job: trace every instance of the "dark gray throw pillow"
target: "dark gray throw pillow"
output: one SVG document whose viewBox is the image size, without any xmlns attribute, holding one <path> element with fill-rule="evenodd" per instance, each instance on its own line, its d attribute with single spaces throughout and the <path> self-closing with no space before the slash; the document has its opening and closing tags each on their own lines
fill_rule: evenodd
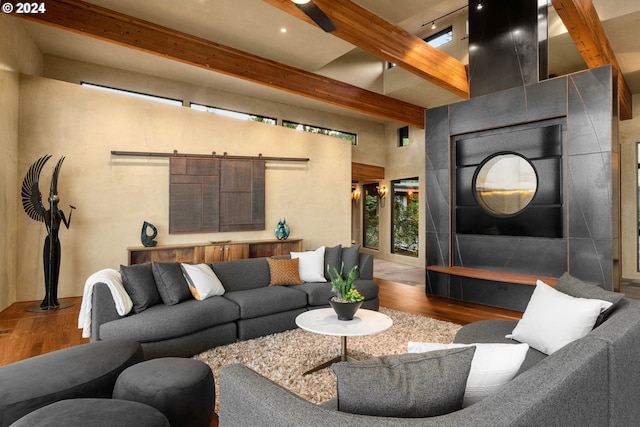
<svg viewBox="0 0 640 427">
<path fill-rule="evenodd" d="M 585 282 L 572 276 L 566 271 L 559 279 L 554 289 L 558 291 L 571 296 L 580 298 L 604 300 L 612 303 L 612 305 L 599 315 L 594 326 L 594 328 L 603 323 L 606 319 L 615 309 L 621 300 L 624 298 L 625 294 L 608 291 L 602 288 L 595 283 L 589 282 Z"/>
<path fill-rule="evenodd" d="M 165 305 L 174 305 L 186 300 L 193 299 L 187 282 L 183 275 L 179 262 L 153 262 L 152 267 L 153 273 L 160 296 Z"/>
<path fill-rule="evenodd" d="M 424 353 L 412 353 L 384 356 L 356 362 L 342 362 L 332 365 L 337 378 L 337 398 L 339 411 L 363 415 L 391 417 L 420 418 L 447 414 L 461 409 L 468 375 L 475 350 L 475 346 L 435 351 Z"/>
<path fill-rule="evenodd" d="M 339 272 L 341 267 L 341 244 L 333 247 L 325 247 L 324 264 L 324 272 L 326 280 L 332 280 L 327 271 L 327 266 L 329 267 L 329 271 L 333 274 L 334 273 L 334 269 Z"/>
<path fill-rule="evenodd" d="M 341 250 L 341 260 L 344 265 L 342 274 L 345 279 L 350 271 L 355 265 L 356 267 L 359 263 L 359 257 L 360 245 L 354 245 L 350 247 L 343 247 Z M 360 277 L 359 271 L 356 269 L 356 278 Z M 337 269 L 340 271 L 340 268 Z"/>
<path fill-rule="evenodd" d="M 145 263 L 128 266 L 121 265 L 120 269 L 123 285 L 127 293 L 130 297 L 133 303 L 133 309 L 134 313 L 139 313 L 150 307 L 162 302 L 154 277 L 151 263 Z"/>
</svg>

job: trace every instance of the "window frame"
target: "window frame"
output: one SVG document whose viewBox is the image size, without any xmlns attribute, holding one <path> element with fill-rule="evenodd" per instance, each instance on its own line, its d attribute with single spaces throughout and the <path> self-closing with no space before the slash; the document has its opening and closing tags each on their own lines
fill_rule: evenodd
<svg viewBox="0 0 640 427">
<path fill-rule="evenodd" d="M 391 203 L 390 252 L 398 255 L 414 257 L 419 257 L 419 241 L 420 233 L 419 226 L 420 204 L 420 186 L 419 177 L 410 177 L 391 181 L 391 189 L 390 193 Z M 415 222 L 413 225 L 416 226 L 415 241 L 408 245 L 408 249 L 415 246 L 415 254 L 409 249 L 405 252 L 398 251 L 396 247 L 397 216 L 396 207 L 396 199 L 398 193 L 411 193 L 413 199 L 410 203 L 417 208 Z M 412 183 L 415 182 L 417 189 L 410 191 L 398 191 L 399 184 L 404 183 Z M 406 207 L 409 207 L 409 202 L 407 202 Z"/>
<path fill-rule="evenodd" d="M 378 191 L 379 183 L 370 183 L 368 184 L 363 184 L 362 189 L 362 198 L 363 202 L 362 217 L 362 230 L 363 234 L 362 239 L 362 244 L 364 248 L 376 250 L 380 250 L 380 201 L 378 195 Z M 368 207 L 367 198 L 370 197 L 375 197 L 376 202 L 375 205 L 375 216 L 377 219 L 376 229 L 375 231 L 377 235 L 377 242 L 375 246 L 369 244 L 369 241 L 367 237 L 368 215 Z"/>
<path fill-rule="evenodd" d="M 398 147 L 405 147 L 409 145 L 410 143 L 410 133 L 409 126 L 403 126 L 405 127 L 398 128 Z"/>
<path fill-rule="evenodd" d="M 423 38 L 426 43 L 435 48 L 437 48 L 453 41 L 454 34 L 453 33 L 453 26 L 451 25 L 439 31 L 428 36 Z M 451 33 L 450 39 L 446 41 L 440 43 L 434 42 L 437 40 Z"/>
<path fill-rule="evenodd" d="M 276 118 L 250 113 L 226 109 L 198 103 L 190 102 L 189 104 L 189 108 L 199 111 L 207 112 L 221 115 L 227 117 L 256 122 L 272 125 L 278 125 L 278 120 Z"/>
<path fill-rule="evenodd" d="M 329 136 L 351 142 L 351 145 L 356 146 L 358 145 L 358 135 L 355 133 L 334 129 L 331 129 L 302 123 L 284 119 L 282 121 L 282 126 L 288 128 L 301 131 Z"/>
<path fill-rule="evenodd" d="M 182 100 L 175 99 L 141 92 L 134 91 L 112 87 L 83 81 L 79 84 L 84 87 L 101 90 L 107 92 L 121 94 L 138 98 L 143 99 L 150 100 L 170 105 L 183 107 L 184 103 Z"/>
</svg>

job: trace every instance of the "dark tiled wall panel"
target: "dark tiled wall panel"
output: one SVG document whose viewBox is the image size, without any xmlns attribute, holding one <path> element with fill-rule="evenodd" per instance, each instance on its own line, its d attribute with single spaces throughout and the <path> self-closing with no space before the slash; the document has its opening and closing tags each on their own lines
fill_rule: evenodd
<svg viewBox="0 0 640 427">
<path fill-rule="evenodd" d="M 618 172 L 616 105 L 616 76 L 611 67 L 607 66 L 526 86 L 502 91 L 443 107 L 427 110 L 426 121 L 426 205 L 427 212 L 426 241 L 426 265 L 459 266 L 555 277 L 567 271 L 579 278 L 600 283 L 606 289 L 612 289 L 618 282 L 617 221 L 613 216 L 617 212 Z M 563 238 L 542 238 L 455 234 L 455 226 L 451 224 L 453 204 L 450 175 L 456 171 L 451 165 L 452 136 L 559 118 L 566 126 L 566 135 L 562 151 L 563 177 L 562 182 Z M 533 286 L 505 284 L 428 272 L 427 277 L 427 293 L 508 308 L 523 310 L 533 290 Z"/>
</svg>

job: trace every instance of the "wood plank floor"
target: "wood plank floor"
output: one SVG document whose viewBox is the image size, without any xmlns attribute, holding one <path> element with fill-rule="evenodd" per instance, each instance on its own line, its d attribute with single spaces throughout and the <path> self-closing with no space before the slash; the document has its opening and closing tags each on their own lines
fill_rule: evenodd
<svg viewBox="0 0 640 427">
<path fill-rule="evenodd" d="M 59 302 L 72 302 L 73 306 L 63 309 L 40 313 L 26 311 L 27 308 L 40 302 L 19 302 L 15 303 L 0 313 L 0 366 L 41 354 L 83 343 L 90 341 L 82 338 L 81 330 L 77 328 L 81 297 L 74 298 L 62 298 Z"/>
<path fill-rule="evenodd" d="M 74 303 L 70 308 L 42 313 L 36 313 L 25 310 L 36 302 L 19 302 L 0 312 L 0 366 L 48 352 L 89 342 L 81 337 L 81 331 L 76 327 L 81 301 L 81 297 L 60 299 L 60 301 Z M 376 279 L 380 286 L 379 296 L 381 305 L 393 309 L 460 324 L 464 324 L 485 319 L 520 319 L 522 312 L 501 309 L 425 295 L 423 287 L 407 285 L 383 279 Z M 217 427 L 218 423 L 215 415 L 211 427 Z"/>
<path fill-rule="evenodd" d="M 379 292 L 380 304 L 385 307 L 411 313 L 464 325 L 476 321 L 488 319 L 520 319 L 523 312 L 498 308 L 434 296 L 426 296 L 424 287 L 407 285 L 387 280 L 376 278 L 380 288 Z"/>
</svg>

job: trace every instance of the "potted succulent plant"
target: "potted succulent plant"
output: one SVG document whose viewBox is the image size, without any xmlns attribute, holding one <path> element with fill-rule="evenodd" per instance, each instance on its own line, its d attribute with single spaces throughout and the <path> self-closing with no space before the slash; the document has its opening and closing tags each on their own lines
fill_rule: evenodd
<svg viewBox="0 0 640 427">
<path fill-rule="evenodd" d="M 336 313 L 339 320 L 352 320 L 355 314 L 362 304 L 365 297 L 361 295 L 357 289 L 353 286 L 356 276 L 357 265 L 351 269 L 344 279 L 342 273 L 344 266 L 343 262 L 339 273 L 334 266 L 332 273 L 330 266 L 327 264 L 327 272 L 332 284 L 332 289 L 335 295 L 328 301 Z"/>
</svg>

